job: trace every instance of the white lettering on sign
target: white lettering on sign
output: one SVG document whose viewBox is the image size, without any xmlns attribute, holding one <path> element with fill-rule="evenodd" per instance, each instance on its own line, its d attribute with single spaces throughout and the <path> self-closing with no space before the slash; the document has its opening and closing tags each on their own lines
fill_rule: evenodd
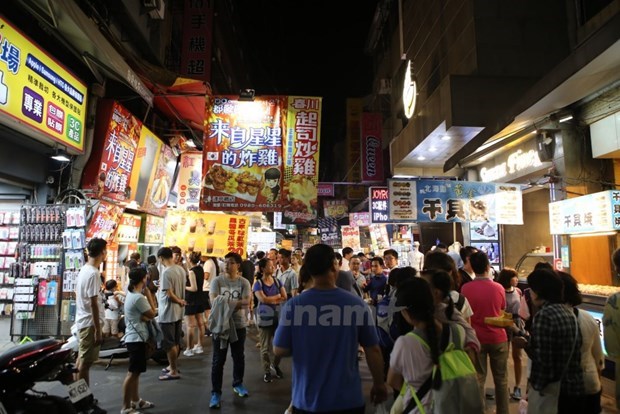
<svg viewBox="0 0 620 414">
<path fill-rule="evenodd" d="M 506 161 L 491 168 L 483 167 L 480 171 L 480 177 L 483 182 L 490 182 L 497 181 L 509 175 L 517 173 L 532 167 L 538 167 L 542 165 L 539 157 L 537 151 L 531 150 L 525 152 L 520 149 L 509 155 Z"/>
</svg>

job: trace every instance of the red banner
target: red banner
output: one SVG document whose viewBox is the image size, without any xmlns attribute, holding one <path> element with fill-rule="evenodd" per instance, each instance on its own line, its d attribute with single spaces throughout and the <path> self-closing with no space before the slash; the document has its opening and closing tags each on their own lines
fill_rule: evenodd
<svg viewBox="0 0 620 414">
<path fill-rule="evenodd" d="M 113 204 L 101 201 L 94 216 L 91 221 L 87 230 L 86 239 L 89 240 L 96 237 L 109 241 L 113 240 L 117 230 L 123 214 L 124 208 Z"/>
<path fill-rule="evenodd" d="M 202 80 L 209 82 L 211 79 L 211 61 L 213 21 L 213 10 L 211 6 L 212 0 L 184 0 L 183 14 L 182 41 L 180 53 L 180 74 L 185 77 Z"/>
<path fill-rule="evenodd" d="M 321 98 L 276 96 L 260 97 L 251 102 L 241 101 L 235 96 L 215 96 L 207 102 L 206 123 L 204 142 L 202 177 L 201 209 L 227 211 L 284 211 L 283 221 L 288 222 L 302 223 L 314 220 L 316 215 Z"/>
<path fill-rule="evenodd" d="M 382 135 L 382 116 L 378 113 L 363 113 L 362 118 L 361 149 L 361 162 L 362 182 L 384 182 L 383 166 Z"/>
</svg>

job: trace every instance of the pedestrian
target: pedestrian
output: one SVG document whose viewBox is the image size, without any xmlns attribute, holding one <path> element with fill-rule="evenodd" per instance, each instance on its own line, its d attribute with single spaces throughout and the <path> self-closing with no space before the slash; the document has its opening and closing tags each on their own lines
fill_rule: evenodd
<svg viewBox="0 0 620 414">
<path fill-rule="evenodd" d="M 204 270 L 200 263 L 201 253 L 195 251 L 191 253 L 189 258 L 190 264 L 189 274 L 185 289 L 186 300 L 187 304 L 184 309 L 185 317 L 185 322 L 188 334 L 188 338 L 186 348 L 182 354 L 191 358 L 195 354 L 202 354 L 204 351 L 202 345 L 202 338 L 204 335 L 204 325 L 202 315 L 204 311 L 203 298 Z"/>
<path fill-rule="evenodd" d="M 337 268 L 333 248 L 324 244 L 317 244 L 308 249 L 303 262 L 314 282 L 314 286 L 288 301 L 283 306 L 278 328 L 274 340 L 274 354 L 282 357 L 292 355 L 293 373 L 293 413 L 318 413 L 322 412 L 360 414 L 366 412 L 357 357 L 358 343 L 363 346 L 372 377 L 371 400 L 375 405 L 387 399 L 387 389 L 384 382 L 382 358 L 375 326 L 369 307 L 358 297 L 336 287 Z M 318 317 L 325 313 L 331 316 L 326 318 Z"/>
<path fill-rule="evenodd" d="M 157 257 L 154 255 L 149 255 L 147 259 L 147 273 L 148 271 L 147 287 L 155 297 L 157 292 L 159 283 L 159 271 L 157 267 Z"/>
<path fill-rule="evenodd" d="M 79 349 L 77 363 L 77 379 L 83 379 L 89 384 L 89 373 L 91 365 L 98 360 L 100 348 L 102 341 L 102 330 L 101 321 L 103 317 L 103 303 L 100 296 L 101 286 L 101 277 L 99 268 L 104 261 L 107 253 L 106 249 L 107 243 L 103 238 L 93 238 L 87 244 L 88 262 L 81 268 L 76 281 L 76 324 L 79 334 Z M 92 413 L 105 413 L 106 411 L 95 405 Z"/>
<path fill-rule="evenodd" d="M 498 282 L 505 288 L 506 306 L 506 312 L 512 314 L 513 326 L 506 328 L 509 347 L 515 334 L 525 334 L 524 323 L 520 316 L 520 309 L 521 299 L 523 295 L 522 291 L 517 287 L 518 281 L 518 274 L 516 270 L 511 268 L 505 267 L 499 272 Z M 511 354 L 514 368 L 515 385 L 511 394 L 511 398 L 518 400 L 522 399 L 522 394 L 520 386 L 522 378 L 522 353 L 520 348 L 512 346 L 512 350 Z"/>
<path fill-rule="evenodd" d="M 285 289 L 289 299 L 297 295 L 298 291 L 298 275 L 291 266 L 291 259 L 292 253 L 290 250 L 282 248 L 278 252 L 279 271 L 276 276 Z"/>
<path fill-rule="evenodd" d="M 557 413 L 560 395 L 583 395 L 585 391 L 581 363 L 582 336 L 580 332 L 577 319 L 571 309 L 563 303 L 563 283 L 559 275 L 554 271 L 541 268 L 530 273 L 528 279 L 532 300 L 538 309 L 532 323 L 530 339 L 520 336 L 513 337 L 513 346 L 524 348 L 532 362 L 527 395 L 528 403 L 528 413 Z"/>
<path fill-rule="evenodd" d="M 104 305 L 105 309 L 104 315 L 103 334 L 104 338 L 112 335 L 116 337 L 122 337 L 123 333 L 119 333 L 119 328 L 120 314 L 125 298 L 125 294 L 118 289 L 118 284 L 116 280 L 110 279 L 104 283 L 105 288 L 104 293 L 105 301 Z"/>
<path fill-rule="evenodd" d="M 219 408 L 221 404 L 222 387 L 224 366 L 229 345 L 233 362 L 233 380 L 232 385 L 234 393 L 243 398 L 248 397 L 249 393 L 243 383 L 245 368 L 244 346 L 246 337 L 246 329 L 248 325 L 247 315 L 250 302 L 251 288 L 249 283 L 241 274 L 242 257 L 237 253 L 230 252 L 225 257 L 225 274 L 219 276 L 211 282 L 210 293 L 212 308 L 209 322 L 209 326 L 212 333 L 213 349 L 212 367 L 211 371 L 212 389 L 210 404 L 210 408 Z M 221 325 L 232 323 L 226 336 L 218 334 L 221 329 L 215 329 L 214 326 Z M 225 306 L 225 311 L 216 309 L 219 306 Z"/>
<path fill-rule="evenodd" d="M 506 299 L 504 289 L 501 285 L 493 280 L 491 276 L 491 266 L 487 256 L 482 250 L 472 254 L 469 259 L 476 276 L 473 281 L 462 285 L 461 292 L 469 302 L 473 311 L 471 322 L 481 345 L 478 357 L 474 363 L 478 376 L 482 401 L 485 401 L 485 385 L 487 374 L 487 364 L 490 363 L 495 389 L 495 395 L 489 394 L 489 399 L 496 398 L 496 409 L 498 414 L 509 414 L 508 376 L 507 371 L 508 349 L 508 339 L 504 328 L 487 324 L 484 318 L 501 316 L 506 307 Z"/>
<path fill-rule="evenodd" d="M 124 309 L 126 321 L 126 331 L 124 339 L 129 355 L 129 363 L 128 372 L 122 386 L 123 407 L 120 414 L 140 414 L 139 410 L 151 408 L 155 406 L 152 402 L 139 398 L 139 378 L 141 373 L 146 372 L 147 362 L 147 341 L 149 333 L 145 323 L 155 317 L 155 310 L 141 291 L 146 287 L 147 279 L 147 273 L 142 267 L 131 269 L 128 276 L 128 291 L 125 302 Z"/>
<path fill-rule="evenodd" d="M 278 311 L 280 304 L 287 300 L 286 292 L 284 288 L 277 279 L 273 277 L 275 267 L 272 261 L 266 258 L 259 260 L 259 268 L 253 288 L 259 302 L 257 309 L 257 325 L 259 329 L 260 346 L 260 350 L 264 374 L 263 378 L 264 382 L 269 383 L 273 380 L 271 370 L 275 371 L 275 376 L 280 379 L 283 378 L 283 373 L 279 366 L 280 362 L 280 356 L 274 356 L 272 365 L 270 358 L 270 352 L 273 347 L 272 343 L 278 321 Z"/>
<path fill-rule="evenodd" d="M 384 272 L 384 263 L 382 257 L 375 257 L 371 259 L 371 273 L 366 286 L 363 288 L 363 292 L 368 294 L 372 305 L 376 306 L 377 302 L 381 299 L 379 296 L 384 296 L 388 279 Z"/>
<path fill-rule="evenodd" d="M 177 364 L 180 350 L 182 331 L 183 308 L 186 304 L 185 297 L 186 273 L 184 268 L 175 263 L 173 256 L 173 250 L 167 247 L 163 247 L 158 250 L 157 256 L 164 266 L 164 270 L 161 276 L 160 287 L 158 294 L 158 320 L 163 334 L 162 347 L 166 352 L 169 364 L 167 367 L 162 370 L 162 375 L 159 376 L 159 380 L 163 381 L 180 379 Z"/>
<path fill-rule="evenodd" d="M 204 321 L 208 321 L 211 309 L 210 292 L 210 284 L 220 273 L 218 262 L 216 257 L 210 256 L 206 256 L 203 266 L 204 272 L 203 296 L 204 306 Z M 205 335 L 210 337 L 211 333 L 205 324 Z"/>
<path fill-rule="evenodd" d="M 620 291 L 608 297 L 604 308 L 603 321 L 603 327 L 605 347 L 609 357 L 615 361 L 615 378 L 620 379 Z M 620 248 L 617 248 L 612 255 L 612 260 L 616 274 L 620 273 Z M 615 380 L 615 388 L 616 406 L 620 411 L 620 380 Z"/>
</svg>

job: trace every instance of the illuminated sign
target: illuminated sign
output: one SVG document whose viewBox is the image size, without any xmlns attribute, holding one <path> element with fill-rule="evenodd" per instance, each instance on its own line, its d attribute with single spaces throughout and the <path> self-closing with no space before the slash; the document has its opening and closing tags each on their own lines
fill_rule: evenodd
<svg viewBox="0 0 620 414">
<path fill-rule="evenodd" d="M 620 230 L 620 191 L 610 190 L 600 192 L 555 202 L 549 204 L 550 234 L 579 234 L 603 232 Z"/>
<path fill-rule="evenodd" d="M 9 116 L 19 123 L 31 127 L 53 140 L 82 153 L 84 145 L 84 126 L 87 107 L 86 102 L 87 86 L 58 63 L 44 51 L 23 35 L 4 19 L 0 15 L 0 112 Z"/>
<path fill-rule="evenodd" d="M 387 186 L 380 186 L 376 187 L 374 186 L 369 188 L 369 195 L 370 223 L 390 223 L 392 222 L 389 217 L 389 190 Z"/>
<path fill-rule="evenodd" d="M 532 167 L 538 167 L 542 166 L 537 150 L 532 150 L 524 151 L 520 149 L 510 154 L 509 153 L 507 160 L 491 168 L 483 167 L 480 171 L 480 176 L 482 181 L 487 182 L 498 181 L 509 175 L 515 174 L 526 170 Z"/>
<path fill-rule="evenodd" d="M 403 100 L 405 115 L 408 119 L 412 117 L 414 113 L 416 104 L 417 96 L 417 85 L 415 80 L 412 75 L 411 69 L 412 61 L 407 61 L 407 67 L 404 79 L 403 92 Z"/>
<path fill-rule="evenodd" d="M 123 213 L 120 224 L 117 231 L 116 236 L 116 241 L 120 243 L 137 243 L 139 239 L 139 235 L 141 227 L 141 216 Z"/>
</svg>

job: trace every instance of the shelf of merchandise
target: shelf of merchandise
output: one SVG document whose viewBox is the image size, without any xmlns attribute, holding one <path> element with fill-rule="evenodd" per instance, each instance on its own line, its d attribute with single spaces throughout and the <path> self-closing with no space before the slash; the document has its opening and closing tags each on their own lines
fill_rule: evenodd
<svg viewBox="0 0 620 414">
<path fill-rule="evenodd" d="M 19 237 L 19 226 L 20 212 L 17 210 L 2 210 L 0 213 L 0 317 L 10 317 L 12 313 L 12 309 L 14 286 L 13 272 L 12 268 L 15 262 L 16 251 Z"/>
</svg>

